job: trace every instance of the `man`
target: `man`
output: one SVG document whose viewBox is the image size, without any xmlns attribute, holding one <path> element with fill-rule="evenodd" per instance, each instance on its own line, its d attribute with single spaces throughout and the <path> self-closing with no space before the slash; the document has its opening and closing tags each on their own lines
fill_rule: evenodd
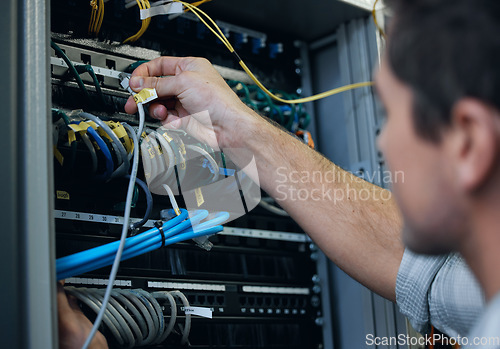
<svg viewBox="0 0 500 349">
<path fill-rule="evenodd" d="M 404 171 L 405 183 L 394 183 L 393 190 L 402 213 L 382 189 L 358 181 L 278 128 L 274 127 L 243 105 L 205 59 L 163 57 L 142 65 L 134 72 L 130 87 L 137 91 L 145 87 L 155 87 L 161 99 L 150 106 L 150 113 L 168 127 L 181 127 L 202 140 L 205 128 L 187 115 L 208 110 L 220 148 L 245 148 L 253 153 L 257 164 L 261 186 L 280 203 L 333 261 L 354 278 L 381 295 L 397 303 L 419 329 L 425 330 L 429 322 L 451 335 L 466 335 L 481 312 L 482 294 L 460 256 L 421 257 L 405 250 L 399 234 L 402 228 L 404 243 L 414 252 L 434 254 L 458 251 L 464 256 L 484 290 L 489 306 L 482 325 L 472 332 L 500 335 L 500 298 L 500 275 L 496 270 L 500 265 L 500 224 L 495 220 L 500 204 L 500 114 L 500 69 L 496 67 L 500 59 L 500 4 L 493 0 L 390 0 L 395 13 L 388 41 L 388 51 L 376 80 L 380 96 L 387 108 L 388 121 L 378 143 L 392 171 Z M 330 187 L 348 194 L 334 206 L 327 200 L 292 201 L 292 195 L 282 195 L 283 190 L 324 190 L 323 183 L 303 183 L 283 178 L 277 168 L 297 173 L 319 171 L 337 173 Z M 372 199 L 364 201 L 348 195 L 368 189 Z M 137 109 L 130 99 L 125 110 L 133 114 Z"/>
</svg>

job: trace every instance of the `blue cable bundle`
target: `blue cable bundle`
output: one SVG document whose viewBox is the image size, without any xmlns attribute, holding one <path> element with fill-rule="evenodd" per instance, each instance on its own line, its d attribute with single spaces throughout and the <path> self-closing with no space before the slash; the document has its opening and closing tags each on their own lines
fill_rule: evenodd
<svg viewBox="0 0 500 349">
<path fill-rule="evenodd" d="M 229 218 L 229 213 L 225 212 L 220 212 L 212 215 L 208 221 L 200 222 L 209 216 L 208 210 L 196 210 L 188 220 L 188 213 L 185 209 L 181 209 L 181 214 L 164 223 L 161 228 L 153 228 L 136 236 L 127 238 L 121 260 L 126 260 L 168 245 L 202 236 L 211 235 L 219 232 L 223 229 L 221 224 Z M 56 264 L 57 279 L 60 280 L 112 265 L 119 245 L 119 241 L 115 241 L 104 245 L 57 259 Z"/>
</svg>

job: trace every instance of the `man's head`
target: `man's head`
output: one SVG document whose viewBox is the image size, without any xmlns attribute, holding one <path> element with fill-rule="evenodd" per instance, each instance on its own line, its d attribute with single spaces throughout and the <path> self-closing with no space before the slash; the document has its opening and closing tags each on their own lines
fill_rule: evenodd
<svg viewBox="0 0 500 349">
<path fill-rule="evenodd" d="M 430 253 L 446 252 L 457 249 L 467 239 L 475 224 L 474 213 L 480 203 L 485 202 L 500 186 L 500 114 L 500 30 L 500 2 L 496 0 L 385 0 L 395 11 L 389 34 L 387 52 L 377 77 L 377 86 L 388 113 L 387 124 L 378 142 L 392 171 L 405 171 L 405 183 L 395 183 L 393 189 L 405 219 L 404 241 L 409 247 L 419 252 Z"/>
</svg>

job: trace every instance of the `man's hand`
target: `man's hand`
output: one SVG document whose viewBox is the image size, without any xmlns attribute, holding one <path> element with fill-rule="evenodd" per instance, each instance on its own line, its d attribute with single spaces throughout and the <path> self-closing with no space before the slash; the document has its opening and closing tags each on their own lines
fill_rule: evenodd
<svg viewBox="0 0 500 349">
<path fill-rule="evenodd" d="M 73 297 L 67 296 L 61 283 L 57 283 L 58 320 L 59 342 L 59 348 L 70 349 L 80 349 L 83 345 L 92 328 L 92 324 L 88 319 L 81 311 Z M 89 348 L 98 349 L 108 348 L 107 342 L 104 336 L 99 332 L 97 332 L 91 343 Z"/>
<path fill-rule="evenodd" d="M 151 116 L 161 121 L 168 128 L 182 128 L 195 137 L 212 145 L 214 140 L 208 139 L 207 130 L 213 129 L 212 134 L 215 132 L 216 141 L 220 147 L 241 147 L 239 134 L 243 124 L 253 121 L 258 117 L 245 105 L 231 89 L 207 59 L 189 57 L 185 58 L 169 57 L 161 57 L 143 64 L 134 71 L 130 80 L 130 87 L 137 92 L 145 88 L 155 88 L 160 99 L 150 103 L 149 110 Z M 133 99 L 129 98 L 125 107 L 126 113 L 134 113 L 138 110 Z M 205 117 L 197 117 L 191 118 L 187 116 L 208 111 Z"/>
</svg>

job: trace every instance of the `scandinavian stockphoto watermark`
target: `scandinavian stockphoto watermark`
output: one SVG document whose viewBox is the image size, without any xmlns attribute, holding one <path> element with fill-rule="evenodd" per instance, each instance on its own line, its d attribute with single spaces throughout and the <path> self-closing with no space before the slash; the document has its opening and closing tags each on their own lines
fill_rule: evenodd
<svg viewBox="0 0 500 349">
<path fill-rule="evenodd" d="M 455 337 L 448 337 L 442 334 L 436 334 L 417 337 L 410 336 L 406 334 L 401 334 L 397 336 L 387 337 L 379 337 L 372 334 L 366 334 L 365 343 L 368 346 L 396 346 L 394 345 L 403 346 L 434 346 L 437 344 L 445 346 L 470 346 L 474 348 L 491 347 L 496 347 L 500 346 L 500 337 L 474 337 L 472 338 L 459 336 Z"/>
<path fill-rule="evenodd" d="M 360 186 L 359 184 L 365 181 L 371 182 L 375 182 L 387 185 L 404 182 L 404 172 L 377 171 L 373 173 L 353 173 L 339 170 L 337 166 L 332 166 L 330 169 L 321 171 L 295 171 L 285 167 L 280 167 L 276 169 L 277 179 L 277 200 L 322 201 L 330 201 L 335 204 L 344 200 L 357 201 L 386 201 L 391 199 L 392 193 L 375 186 Z"/>
</svg>

